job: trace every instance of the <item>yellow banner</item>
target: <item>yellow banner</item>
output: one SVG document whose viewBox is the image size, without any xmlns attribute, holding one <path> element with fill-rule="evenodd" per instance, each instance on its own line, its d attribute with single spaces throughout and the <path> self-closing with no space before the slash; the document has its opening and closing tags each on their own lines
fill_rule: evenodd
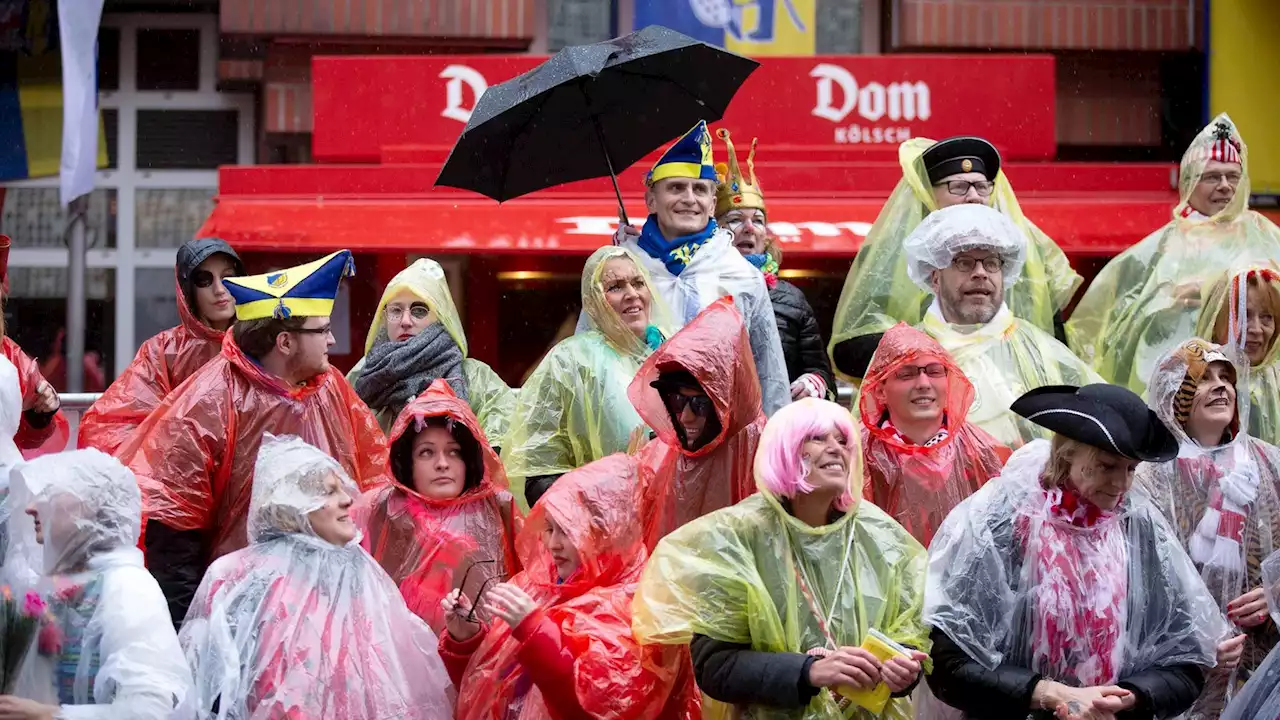
<svg viewBox="0 0 1280 720">
<path fill-rule="evenodd" d="M 725 30 L 724 47 L 734 52 L 751 57 L 789 55 L 813 55 L 815 51 L 816 0 L 732 0 L 732 24 Z"/>
<path fill-rule="evenodd" d="M 1280 45 L 1275 42 L 1274 29 L 1280 21 L 1280 4 L 1272 0 L 1212 0 L 1209 19 L 1210 117 L 1225 110 L 1237 126 L 1249 150 L 1249 173 L 1254 194 L 1280 195 L 1280 136 L 1274 131 L 1276 119 L 1280 114 L 1280 94 L 1268 91 L 1274 69 L 1280 66 Z"/>
</svg>

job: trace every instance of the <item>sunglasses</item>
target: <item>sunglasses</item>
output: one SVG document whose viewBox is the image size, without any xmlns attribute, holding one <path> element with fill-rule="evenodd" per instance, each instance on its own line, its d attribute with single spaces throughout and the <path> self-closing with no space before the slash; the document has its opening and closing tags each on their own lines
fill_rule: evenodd
<svg viewBox="0 0 1280 720">
<path fill-rule="evenodd" d="M 687 406 L 699 417 L 707 417 L 712 413 L 714 408 L 711 399 L 705 395 L 686 395 L 676 392 L 664 394 L 663 398 L 666 406 L 673 415 L 680 415 Z"/>
<path fill-rule="evenodd" d="M 207 288 L 213 285 L 215 278 L 212 272 L 205 270 L 197 270 L 191 274 L 191 281 L 194 286 L 202 289 Z"/>
<path fill-rule="evenodd" d="M 480 589 L 475 595 L 471 609 L 464 618 L 466 622 L 474 624 L 477 622 L 475 618 L 477 609 L 481 606 L 483 597 L 494 584 L 502 582 L 508 579 L 506 574 L 499 572 L 489 577 L 482 582 Z M 464 594 L 471 571 L 480 565 L 496 565 L 497 561 L 492 559 L 473 561 L 464 573 L 462 580 L 458 587 Z M 455 605 L 455 611 L 461 610 L 461 604 Z"/>
</svg>

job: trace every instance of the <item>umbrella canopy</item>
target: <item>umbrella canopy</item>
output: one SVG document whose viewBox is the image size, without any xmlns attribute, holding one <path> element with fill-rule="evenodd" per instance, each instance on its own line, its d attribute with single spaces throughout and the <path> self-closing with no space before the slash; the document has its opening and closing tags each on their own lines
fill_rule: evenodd
<svg viewBox="0 0 1280 720">
<path fill-rule="evenodd" d="M 565 48 L 537 68 L 489 89 L 482 95 L 435 184 L 476 191 L 500 202 L 555 185 L 610 175 L 617 189 L 616 174 L 702 120 L 717 121 L 742 83 L 758 65 L 755 61 L 693 39 L 664 27 L 651 25 L 638 32 L 601 43 Z"/>
</svg>

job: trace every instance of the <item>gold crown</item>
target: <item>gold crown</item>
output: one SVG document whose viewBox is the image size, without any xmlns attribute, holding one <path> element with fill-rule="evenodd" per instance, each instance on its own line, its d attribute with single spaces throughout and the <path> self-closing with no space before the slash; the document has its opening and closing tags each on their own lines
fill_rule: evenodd
<svg viewBox="0 0 1280 720">
<path fill-rule="evenodd" d="M 765 202 L 757 180 L 754 168 L 754 155 L 758 139 L 753 138 L 746 163 L 750 174 L 750 181 L 742 174 L 737 158 L 735 149 L 728 130 L 721 128 L 716 132 L 728 148 L 728 164 L 720 163 L 715 166 L 719 181 L 717 188 L 715 214 L 718 218 L 733 209 L 758 209 L 765 212 Z"/>
</svg>

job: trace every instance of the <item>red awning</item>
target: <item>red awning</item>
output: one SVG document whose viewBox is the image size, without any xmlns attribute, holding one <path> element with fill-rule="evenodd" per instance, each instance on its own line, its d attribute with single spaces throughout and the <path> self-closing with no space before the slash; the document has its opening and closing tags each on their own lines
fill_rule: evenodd
<svg viewBox="0 0 1280 720">
<path fill-rule="evenodd" d="M 222 196 L 197 236 L 223 238 L 239 249 L 316 252 L 342 248 L 367 252 L 436 252 L 506 254 L 586 254 L 608 242 L 617 224 L 608 201 L 520 200 L 500 205 L 488 201 L 414 198 L 340 199 Z M 1114 255 L 1170 220 L 1171 205 L 1166 193 L 1136 193 L 1131 196 L 1084 193 L 1073 196 L 1020 198 L 1024 213 L 1071 255 Z M 786 253 L 813 256 L 850 256 L 856 252 L 884 202 L 873 198 L 814 200 L 780 198 L 770 201 L 770 228 L 783 244 Z M 633 225 L 644 218 L 642 205 L 627 207 Z"/>
</svg>

